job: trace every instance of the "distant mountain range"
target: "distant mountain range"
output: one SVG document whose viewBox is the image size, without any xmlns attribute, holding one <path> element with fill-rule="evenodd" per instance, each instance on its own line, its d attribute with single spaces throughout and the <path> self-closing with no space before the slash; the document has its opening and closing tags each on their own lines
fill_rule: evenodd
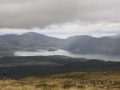
<svg viewBox="0 0 120 90">
<path fill-rule="evenodd" d="M 120 54 L 120 40 L 119 36 L 118 38 L 113 38 L 107 37 L 97 38 L 89 36 L 83 35 L 85 36 L 74 36 L 67 39 L 68 43 L 69 42 L 68 46 L 69 45 L 67 49 L 75 52 L 88 53 L 97 53 L 112 54 Z"/>
<path fill-rule="evenodd" d="M 115 34 L 117 35 L 109 36 L 107 37 L 114 38 L 119 38 L 120 36 L 120 34 Z"/>
<path fill-rule="evenodd" d="M 41 49 L 48 47 L 53 47 L 68 50 L 72 52 L 81 53 L 94 53 L 111 54 L 120 54 L 120 35 L 119 35 L 112 37 L 104 37 L 100 38 L 92 37 L 87 35 L 73 36 L 66 39 L 61 39 L 53 37 L 45 36 L 47 35 L 40 34 L 33 32 L 29 32 L 21 35 L 9 34 L 5 35 L 1 35 L 0 38 L 0 51 L 4 51 L 11 50 L 13 51 L 18 50 L 32 50 L 30 51 Z"/>
<path fill-rule="evenodd" d="M 45 35 L 32 32 L 27 32 L 29 33 L 25 33 L 21 35 L 10 34 L 6 35 L 1 35 L 0 38 L 0 50 L 34 50 L 39 49 L 45 47 L 54 47 L 60 45 L 62 40 L 57 38 L 51 37 Z"/>
</svg>

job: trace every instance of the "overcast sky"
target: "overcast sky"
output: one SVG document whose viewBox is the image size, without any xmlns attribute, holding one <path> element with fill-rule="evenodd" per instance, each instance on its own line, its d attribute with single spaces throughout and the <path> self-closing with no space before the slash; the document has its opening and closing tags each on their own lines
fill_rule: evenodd
<svg viewBox="0 0 120 90">
<path fill-rule="evenodd" d="M 36 32 L 42 33 L 50 36 L 64 38 L 75 35 L 83 35 L 85 34 L 95 36 L 114 35 L 120 33 L 120 0 L 0 0 L 0 34 L 6 34 L 13 33 L 22 34 L 22 33 L 31 31 Z"/>
</svg>

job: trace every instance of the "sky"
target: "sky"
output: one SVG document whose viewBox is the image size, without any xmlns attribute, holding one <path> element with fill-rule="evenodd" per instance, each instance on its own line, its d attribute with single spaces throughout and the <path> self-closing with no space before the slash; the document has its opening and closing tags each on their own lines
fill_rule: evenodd
<svg viewBox="0 0 120 90">
<path fill-rule="evenodd" d="M 120 0 L 0 0 L 0 35 L 7 34 L 21 34 L 27 32 L 36 32 L 44 34 L 49 36 L 61 38 L 66 38 L 70 36 L 79 35 L 89 35 L 98 37 L 103 36 L 112 36 L 110 35 L 120 34 L 120 9 L 119 11 L 120 5 Z"/>
</svg>

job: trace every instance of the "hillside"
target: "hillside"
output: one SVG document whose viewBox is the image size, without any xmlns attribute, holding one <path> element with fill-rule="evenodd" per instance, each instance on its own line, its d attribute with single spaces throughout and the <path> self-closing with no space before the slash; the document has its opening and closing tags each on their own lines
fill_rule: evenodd
<svg viewBox="0 0 120 90">
<path fill-rule="evenodd" d="M 82 36 L 74 36 L 67 39 L 67 41 L 69 41 L 67 49 L 73 52 L 80 53 L 95 53 L 110 54 L 120 54 L 120 46 L 119 48 L 120 44 L 120 38 L 111 38 L 107 37 L 97 38 L 89 36 L 84 35 Z"/>
<path fill-rule="evenodd" d="M 3 44 L 1 45 L 5 47 L 3 48 L 0 49 L 1 50 L 5 49 L 8 50 L 34 50 L 39 49 L 43 47 L 52 47 L 56 46 L 56 45 L 61 43 L 60 39 L 46 36 L 47 35 L 44 35 L 32 32 L 28 32 L 30 33 L 25 33 L 21 35 L 17 35 L 13 34 L 4 35 L 0 36 L 0 38 L 2 41 L 1 40 L 0 44 Z M 7 43 L 4 43 L 5 42 Z"/>
<path fill-rule="evenodd" d="M 47 36 L 45 35 L 32 32 L 28 32 L 21 35 L 10 34 L 6 35 L 1 35 L 0 38 L 0 51 L 9 51 L 26 50 L 35 51 L 41 49 L 48 49 L 46 48 L 51 47 L 63 49 L 76 53 L 85 53 L 104 54 L 120 54 L 120 39 L 119 37 L 115 38 L 106 37 L 98 38 L 92 37 L 87 35 L 75 36 L 70 37 L 66 39 L 60 39 L 52 37 Z"/>
</svg>

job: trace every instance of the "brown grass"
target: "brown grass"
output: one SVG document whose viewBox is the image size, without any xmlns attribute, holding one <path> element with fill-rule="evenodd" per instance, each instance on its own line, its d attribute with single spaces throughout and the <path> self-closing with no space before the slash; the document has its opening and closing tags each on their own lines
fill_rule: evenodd
<svg viewBox="0 0 120 90">
<path fill-rule="evenodd" d="M 114 72 L 110 71 L 112 72 L 90 72 L 92 73 L 84 72 L 79 72 L 64 74 L 56 75 L 46 78 L 35 78 L 33 77 L 20 80 L 0 80 L 0 90 L 120 90 L 120 71 L 115 71 L 117 72 L 113 71 Z"/>
</svg>

